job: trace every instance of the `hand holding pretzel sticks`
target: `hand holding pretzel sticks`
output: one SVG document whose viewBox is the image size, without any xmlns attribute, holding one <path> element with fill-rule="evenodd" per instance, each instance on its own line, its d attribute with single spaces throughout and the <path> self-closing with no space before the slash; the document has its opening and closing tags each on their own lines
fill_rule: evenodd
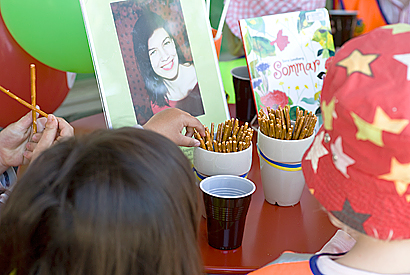
<svg viewBox="0 0 410 275">
<path fill-rule="evenodd" d="M 37 121 L 43 120 L 44 122 L 39 125 L 38 126 L 38 132 L 33 134 L 31 139 L 26 145 L 26 150 L 24 153 L 24 157 L 31 161 L 38 157 L 43 151 L 50 147 L 55 143 L 67 138 L 74 136 L 74 130 L 72 126 L 66 121 L 62 118 L 49 115 L 45 122 L 45 118 L 41 118 Z"/>
<path fill-rule="evenodd" d="M 195 139 L 191 138 L 194 133 L 194 128 L 198 130 L 202 136 L 205 134 L 203 125 L 201 123 L 198 119 L 186 112 L 176 108 L 167 108 L 151 117 L 149 121 L 144 124 L 143 128 L 146 129 L 151 130 L 163 135 L 171 140 L 176 144 L 180 146 L 184 146 L 188 147 L 199 146 L 199 142 Z M 184 128 L 186 131 L 185 135 L 181 134 Z"/>
<path fill-rule="evenodd" d="M 312 135 L 317 121 L 316 115 L 306 110 L 304 112 L 297 107 L 296 112 L 296 120 L 293 126 L 289 114 L 290 108 L 288 104 L 283 108 L 279 107 L 278 109 L 274 110 L 268 107 L 267 110 L 267 114 L 261 109 L 259 110 L 258 119 L 259 127 L 262 133 L 270 137 L 285 140 L 290 140 L 303 139 L 308 137 Z"/>
<path fill-rule="evenodd" d="M 29 163 L 27 162 L 33 159 L 55 142 L 64 137 L 70 137 L 74 135 L 73 127 L 67 123 L 64 119 L 55 117 L 47 114 L 36 107 L 35 67 L 35 64 L 30 64 L 31 88 L 31 95 L 32 105 L 25 101 L 1 86 L 0 90 L 20 103 L 32 110 L 24 116 L 18 121 L 7 126 L 4 130 L 0 132 L 0 173 L 4 172 L 11 166 L 18 166 Z M 39 114 L 44 117 L 38 119 Z"/>
<path fill-rule="evenodd" d="M 32 135 L 32 115 L 30 111 L 26 115 L 16 122 L 9 125 L 0 132 L 0 173 L 2 173 L 12 166 L 19 166 L 27 163 L 53 144 L 57 140 L 59 140 L 64 137 L 70 137 L 74 135 L 74 129 L 64 119 L 54 117 L 53 115 L 49 115 L 47 119 L 43 117 L 37 119 L 37 123 L 38 133 Z"/>
<path fill-rule="evenodd" d="M 250 128 L 247 122 L 239 128 L 239 122 L 237 119 L 231 118 L 233 119 L 227 120 L 223 123 L 218 124 L 215 134 L 215 127 L 214 123 L 211 123 L 211 128 L 205 127 L 205 136 L 203 139 L 198 132 L 194 133 L 195 138 L 200 141 L 200 147 L 206 150 L 217 152 L 225 153 L 241 151 L 246 149 L 250 146 L 254 131 L 252 128 Z"/>
<path fill-rule="evenodd" d="M 29 139 L 31 134 L 31 130 L 32 120 L 31 112 L 29 112 L 18 121 L 13 123 L 9 125 L 0 132 L 0 173 L 2 173 L 12 166 L 18 166 L 24 163 L 24 159 L 23 154 L 25 150 L 25 146 Z"/>
</svg>

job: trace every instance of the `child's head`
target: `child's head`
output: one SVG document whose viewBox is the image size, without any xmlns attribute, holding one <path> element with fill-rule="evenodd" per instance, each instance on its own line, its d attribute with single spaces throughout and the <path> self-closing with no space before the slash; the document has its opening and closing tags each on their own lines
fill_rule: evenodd
<svg viewBox="0 0 410 275">
<path fill-rule="evenodd" d="M 357 231 L 375 238 L 386 240 L 410 239 L 410 163 L 410 25 L 403 24 L 385 26 L 347 42 L 337 53 L 330 65 L 321 95 L 321 108 L 324 122 L 312 145 L 303 158 L 303 170 L 307 184 L 314 195 L 329 212 L 343 223 Z"/>
<path fill-rule="evenodd" d="M 198 274 L 202 272 L 197 241 L 198 222 L 200 215 L 197 207 L 198 193 L 190 163 L 179 148 L 169 140 L 151 131 L 132 128 L 123 128 L 115 130 L 103 130 L 82 138 L 69 140 L 58 144 L 46 151 L 33 163 L 15 187 L 1 213 L 0 228 L 0 274 L 7 274 L 15 268 L 19 274 Z"/>
</svg>

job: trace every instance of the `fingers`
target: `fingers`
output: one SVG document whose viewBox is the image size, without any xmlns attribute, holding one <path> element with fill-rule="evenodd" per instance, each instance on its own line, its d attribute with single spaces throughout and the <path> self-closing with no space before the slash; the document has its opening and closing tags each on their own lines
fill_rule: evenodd
<svg viewBox="0 0 410 275">
<path fill-rule="evenodd" d="M 194 134 L 194 128 L 192 127 L 186 127 L 186 131 L 185 136 L 190 137 L 192 137 Z"/>
<path fill-rule="evenodd" d="M 74 128 L 66 121 L 62 118 L 57 117 L 59 118 L 57 118 L 58 123 L 58 127 L 60 131 L 59 137 L 56 139 L 58 140 L 62 138 L 70 137 L 74 136 Z"/>
<path fill-rule="evenodd" d="M 29 128 L 32 124 L 32 112 L 30 111 L 27 113 L 21 118 L 16 122 L 16 126 L 18 126 L 21 130 L 25 130 Z"/>
<path fill-rule="evenodd" d="M 185 124 L 187 132 L 192 133 L 190 136 L 192 136 L 194 132 L 194 128 L 198 131 L 201 136 L 205 136 L 205 129 L 202 123 L 196 118 L 188 114 L 185 120 Z"/>
<path fill-rule="evenodd" d="M 42 152 L 48 148 L 52 145 L 57 135 L 58 128 L 58 124 L 57 120 L 55 116 L 50 114 L 47 119 L 47 120 L 44 131 L 43 131 L 40 139 L 35 147 L 33 151 L 33 155 L 30 157 L 33 159 L 37 157 Z"/>
<path fill-rule="evenodd" d="M 31 141 L 27 142 L 25 147 L 26 149 L 26 151 L 31 151 L 32 153 L 35 149 L 38 143 L 38 141 Z M 41 139 L 41 134 L 40 137 Z"/>
<path fill-rule="evenodd" d="M 180 139 L 178 143 L 179 146 L 192 147 L 196 147 L 200 146 L 200 144 L 199 140 L 189 137 L 181 135 Z"/>
<path fill-rule="evenodd" d="M 23 154 L 24 158 L 30 161 L 31 161 L 33 156 L 33 152 L 31 151 L 25 151 Z"/>
<path fill-rule="evenodd" d="M 32 135 L 31 140 L 32 142 L 37 143 L 40 141 L 42 134 L 42 133 L 44 130 L 44 129 L 40 132 L 39 130 L 39 132 Z"/>
<path fill-rule="evenodd" d="M 45 129 L 45 125 L 47 121 L 47 118 L 45 117 L 40 117 L 42 118 L 38 118 L 37 121 L 37 132 L 40 133 Z"/>
<path fill-rule="evenodd" d="M 46 120 L 46 122 L 42 121 L 44 125 L 44 129 L 40 132 L 33 134 L 30 141 L 26 144 L 26 150 L 24 153 L 24 157 L 30 160 L 34 159 L 42 152 L 52 146 L 55 141 L 59 141 L 60 139 L 70 137 L 74 135 L 74 130 L 72 126 L 62 118 L 57 118 L 53 115 L 50 114 Z M 42 117 L 38 120 L 43 119 Z"/>
</svg>

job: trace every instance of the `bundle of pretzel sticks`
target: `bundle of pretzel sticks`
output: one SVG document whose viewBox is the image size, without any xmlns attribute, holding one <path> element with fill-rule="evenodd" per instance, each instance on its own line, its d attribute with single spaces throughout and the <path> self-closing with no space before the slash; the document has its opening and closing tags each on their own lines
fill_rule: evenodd
<svg viewBox="0 0 410 275">
<path fill-rule="evenodd" d="M 304 110 L 306 111 L 299 110 L 299 107 L 296 108 L 296 120 L 293 126 L 289 114 L 290 108 L 288 104 L 283 108 L 279 107 L 278 109 L 274 110 L 268 107 L 267 110 L 267 114 L 260 108 L 258 115 L 258 119 L 259 127 L 262 133 L 270 137 L 285 140 L 294 140 L 307 138 L 313 134 L 317 119 L 316 115 L 310 111 Z"/>
<path fill-rule="evenodd" d="M 205 125 L 205 137 L 201 137 L 199 133 L 195 131 L 194 137 L 200 141 L 200 147 L 206 150 L 211 151 L 225 153 L 236 152 L 241 151 L 246 149 L 250 146 L 254 131 L 253 129 L 249 127 L 248 122 L 243 125 L 239 127 L 239 123 L 238 119 L 233 118 L 226 121 L 218 124 L 216 134 L 215 131 L 215 124 L 212 122 L 209 130 Z"/>
</svg>

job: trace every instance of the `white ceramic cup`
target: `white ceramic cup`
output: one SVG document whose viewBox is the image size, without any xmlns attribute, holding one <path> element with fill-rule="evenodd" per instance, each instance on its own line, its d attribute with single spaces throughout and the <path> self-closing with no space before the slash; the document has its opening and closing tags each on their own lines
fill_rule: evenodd
<svg viewBox="0 0 410 275">
<path fill-rule="evenodd" d="M 198 187 L 200 182 L 206 178 L 211 176 L 218 175 L 233 175 L 241 177 L 246 178 L 251 167 L 252 163 L 252 144 L 246 149 L 238 152 L 222 153 L 210 151 L 197 147 L 194 148 L 193 159 L 194 171 L 197 179 L 197 183 Z M 203 216 L 206 217 L 205 210 L 203 206 L 203 202 L 201 202 L 201 211 Z"/>
<path fill-rule="evenodd" d="M 301 161 L 304 153 L 313 141 L 314 134 L 307 138 L 299 140 L 284 140 L 268 137 L 258 129 L 258 153 L 260 160 L 261 179 L 263 187 L 265 199 L 272 204 L 277 204 L 281 206 L 291 206 L 297 204 L 300 200 L 305 182 L 301 167 Z"/>
<path fill-rule="evenodd" d="M 238 152 L 222 153 L 210 151 L 203 149 L 199 147 L 195 147 L 193 155 L 193 165 L 199 179 L 202 180 L 207 177 L 215 175 L 234 175 L 243 177 L 247 177 L 247 173 L 248 173 L 251 167 L 252 163 L 252 142 L 251 145 L 246 149 Z"/>
</svg>

